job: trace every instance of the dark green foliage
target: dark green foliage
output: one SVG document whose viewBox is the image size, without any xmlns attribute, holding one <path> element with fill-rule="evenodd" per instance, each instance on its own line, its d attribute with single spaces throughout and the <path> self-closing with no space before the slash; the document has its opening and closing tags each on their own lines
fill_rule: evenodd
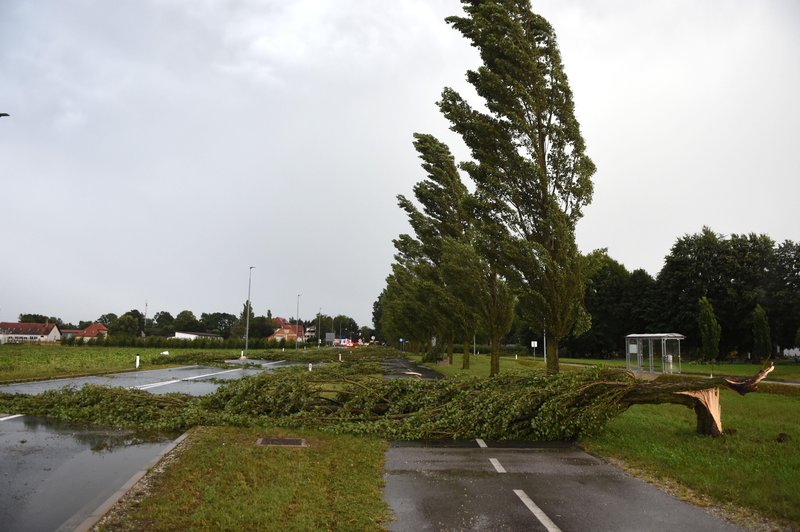
<svg viewBox="0 0 800 532">
<path fill-rule="evenodd" d="M 0 410 L 49 416 L 110 426 L 165 430 L 181 430 L 197 424 L 250 426 L 268 423 L 296 427 L 314 427 L 341 433 L 372 434 L 395 439 L 460 438 L 482 437 L 492 439 L 573 440 L 598 431 L 607 421 L 625 408 L 620 399 L 635 384 L 626 372 L 594 369 L 551 376 L 540 373 L 524 376 L 503 375 L 489 379 L 476 377 L 438 380 L 382 379 L 379 366 L 373 363 L 323 365 L 312 372 L 298 368 L 243 379 L 223 385 L 217 392 L 201 399 L 182 395 L 154 395 L 144 391 L 87 385 L 79 390 L 71 389 L 47 392 L 37 396 L 0 395 Z M 620 384 L 607 387 L 608 381 Z"/>
<path fill-rule="evenodd" d="M 703 359 L 708 360 L 716 360 L 719 354 L 719 345 L 721 328 L 716 318 L 713 307 L 706 297 L 701 297 L 698 303 L 699 308 L 698 319 L 698 323 L 701 339 L 701 354 Z"/>
<path fill-rule="evenodd" d="M 757 359 L 765 359 L 770 357 L 772 353 L 772 345 L 769 325 L 766 313 L 762 306 L 758 304 L 753 312 L 753 354 Z"/>
</svg>

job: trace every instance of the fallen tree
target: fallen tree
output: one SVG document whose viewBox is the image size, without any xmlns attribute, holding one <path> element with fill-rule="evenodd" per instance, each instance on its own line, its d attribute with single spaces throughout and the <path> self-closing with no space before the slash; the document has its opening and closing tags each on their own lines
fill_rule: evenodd
<svg viewBox="0 0 800 532">
<path fill-rule="evenodd" d="M 751 377 L 744 379 L 734 379 L 722 377 L 708 380 L 704 379 L 698 379 L 694 381 L 684 380 L 676 382 L 662 382 L 656 381 L 640 383 L 626 395 L 625 400 L 629 405 L 638 404 L 653 404 L 672 403 L 684 405 L 694 410 L 697 418 L 697 432 L 704 435 L 719 436 L 723 434 L 719 396 L 719 387 L 726 387 L 742 395 L 756 391 L 759 383 L 774 369 L 774 365 L 770 365 Z"/>
<path fill-rule="evenodd" d="M 576 440 L 601 430 L 609 420 L 636 404 L 677 403 L 693 409 L 697 416 L 697 431 L 714 436 L 723 434 L 719 401 L 719 387 L 729 388 L 741 394 L 751 393 L 772 370 L 772 365 L 747 379 L 716 378 L 644 381 L 621 369 L 597 368 L 547 375 L 544 371 L 527 374 L 502 374 L 494 378 L 470 377 L 435 380 L 409 379 L 385 379 L 377 362 L 330 363 L 311 372 L 298 368 L 247 378 L 225 384 L 209 396 L 199 398 L 182 395 L 154 395 L 138 390 L 113 389 L 96 386 L 48 392 L 35 396 L 0 395 L 0 411 L 44 415 L 117 427 L 182 430 L 195 425 L 264 425 L 313 428 L 342 433 L 369 434 L 389 439 L 480 438 L 499 440 Z"/>
</svg>

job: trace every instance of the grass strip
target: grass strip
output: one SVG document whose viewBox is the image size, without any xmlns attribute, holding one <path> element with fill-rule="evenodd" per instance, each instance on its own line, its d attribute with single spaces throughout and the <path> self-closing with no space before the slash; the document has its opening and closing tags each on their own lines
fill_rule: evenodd
<svg viewBox="0 0 800 532">
<path fill-rule="evenodd" d="M 721 393 L 724 429 L 733 433 L 718 438 L 710 438 L 693 433 L 694 413 L 689 409 L 676 405 L 637 405 L 610 421 L 602 433 L 581 442 L 588 451 L 602 456 L 615 458 L 654 479 L 673 479 L 682 485 L 709 496 L 717 501 L 751 508 L 771 517 L 788 520 L 796 527 L 800 524 L 800 418 L 797 413 L 800 409 L 800 398 L 768 394 L 752 394 L 742 397 L 726 390 Z"/>
<path fill-rule="evenodd" d="M 324 530 L 383 530 L 390 514 L 382 495 L 385 442 L 375 439 L 323 434 L 311 431 L 287 431 L 278 429 L 219 427 L 197 427 L 190 434 L 182 451 L 160 474 L 148 480 L 147 493 L 138 501 L 122 500 L 122 508 L 115 508 L 101 524 L 101 530 L 284 530 L 291 531 Z M 265 447 L 255 443 L 261 437 L 304 438 L 309 446 L 304 448 Z"/>
</svg>

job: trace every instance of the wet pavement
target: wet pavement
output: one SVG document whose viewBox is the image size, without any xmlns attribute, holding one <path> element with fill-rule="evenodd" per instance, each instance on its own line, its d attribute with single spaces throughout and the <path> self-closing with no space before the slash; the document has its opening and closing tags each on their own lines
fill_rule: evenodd
<svg viewBox="0 0 800 532">
<path fill-rule="evenodd" d="M 391 531 L 463 530 L 634 531 L 736 531 L 740 529 L 635 478 L 572 446 L 524 446 L 518 443 L 499 447 L 491 443 L 471 441 L 440 444 L 392 444 L 386 455 L 384 495 L 397 520 L 388 524 Z"/>
<path fill-rule="evenodd" d="M 0 413 L 0 529 L 6 532 L 73 530 L 138 471 L 146 468 L 170 443 L 176 435 L 141 437 L 131 431 L 111 430 L 31 416 L 5 416 Z"/>
<path fill-rule="evenodd" d="M 248 359 L 244 364 L 238 361 L 229 361 L 231 366 L 242 366 L 222 368 L 196 365 L 163 369 L 135 371 L 98 376 L 81 377 L 22 383 L 0 386 L 0 393 L 38 394 L 45 391 L 70 387 L 80 388 L 85 384 L 95 384 L 116 387 L 136 388 L 159 394 L 179 392 L 195 396 L 205 395 L 213 392 L 219 387 L 222 381 L 236 379 L 291 365 L 285 361 L 268 361 Z"/>
<path fill-rule="evenodd" d="M 403 357 L 389 358 L 385 359 L 380 363 L 385 373 L 384 378 L 388 379 L 405 378 L 414 378 L 439 379 L 443 377 L 442 374 Z"/>
</svg>

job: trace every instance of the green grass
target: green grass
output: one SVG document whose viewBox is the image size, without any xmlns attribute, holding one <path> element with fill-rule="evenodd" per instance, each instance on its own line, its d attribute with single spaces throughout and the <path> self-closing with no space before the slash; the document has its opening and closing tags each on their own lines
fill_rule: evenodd
<svg viewBox="0 0 800 532">
<path fill-rule="evenodd" d="M 386 444 L 380 440 L 345 436 L 334 436 L 312 432 L 287 432 L 282 430 L 246 429 L 227 427 L 199 427 L 191 432 L 187 440 L 188 446 L 154 481 L 149 494 L 139 503 L 128 507 L 126 512 L 105 523 L 103 528 L 109 530 L 368 530 L 382 530 L 389 517 L 389 509 L 382 497 L 384 455 Z M 286 448 L 257 446 L 258 437 L 301 437 L 306 439 L 308 448 Z"/>
<path fill-rule="evenodd" d="M 759 370 L 760 366 L 756 364 L 734 363 L 718 363 L 713 365 L 699 362 L 684 362 L 681 367 L 682 374 L 694 375 L 723 375 L 741 377 L 751 376 Z M 776 364 L 775 369 L 769 376 L 769 380 L 784 381 L 800 381 L 800 364 L 793 362 L 781 362 Z M 602 365 L 610 367 L 626 367 L 626 361 L 622 359 L 611 359 L 561 358 L 560 362 L 566 364 Z"/>
<path fill-rule="evenodd" d="M 692 362 L 682 364 L 682 373 L 688 375 L 703 375 L 707 376 L 713 372 L 714 376 L 724 375 L 740 377 L 749 377 L 758 372 L 760 366 L 753 364 L 729 363 L 711 365 Z M 425 364 L 446 376 L 463 375 L 472 375 L 485 376 L 489 374 L 489 365 L 490 357 L 486 355 L 470 356 L 470 368 L 466 370 L 461 370 L 462 360 L 462 354 L 454 354 L 454 365 L 447 365 Z M 501 356 L 501 372 L 524 372 L 530 369 L 542 369 L 546 366 L 540 354 L 535 359 L 530 356 L 521 356 L 517 359 L 512 356 Z M 608 367 L 614 367 L 625 368 L 626 362 L 622 359 L 610 359 L 560 358 L 561 370 L 571 370 L 576 368 L 572 364 L 583 365 L 600 365 Z M 775 369 L 769 376 L 769 380 L 782 381 L 800 381 L 800 363 L 783 362 L 776 365 Z M 409 356 L 418 362 L 422 359 L 417 355 Z"/>
<path fill-rule="evenodd" d="M 2 344 L 0 348 L 0 382 L 9 382 L 33 379 L 40 379 L 131 370 L 135 370 L 135 355 L 140 354 L 140 369 L 153 369 L 155 362 L 164 359 L 160 354 L 165 348 L 135 348 L 113 347 L 76 346 L 17 344 Z M 239 351 L 210 350 L 199 355 L 209 359 L 238 358 Z M 180 360 L 190 353 L 199 354 L 199 350 L 187 349 L 169 349 L 171 360 L 183 364 Z"/>
<path fill-rule="evenodd" d="M 718 438 L 705 437 L 694 433 L 695 416 L 692 410 L 676 405 L 638 405 L 611 421 L 602 434 L 581 442 L 586 449 L 599 455 L 616 458 L 656 479 L 668 478 L 719 501 L 752 508 L 769 516 L 786 519 L 800 526 L 800 398 L 758 393 L 742 397 L 724 390 L 721 395 L 723 427 L 727 430 L 735 428 L 736 433 Z M 789 434 L 790 440 L 783 443 L 776 441 L 781 433 Z"/>
</svg>

